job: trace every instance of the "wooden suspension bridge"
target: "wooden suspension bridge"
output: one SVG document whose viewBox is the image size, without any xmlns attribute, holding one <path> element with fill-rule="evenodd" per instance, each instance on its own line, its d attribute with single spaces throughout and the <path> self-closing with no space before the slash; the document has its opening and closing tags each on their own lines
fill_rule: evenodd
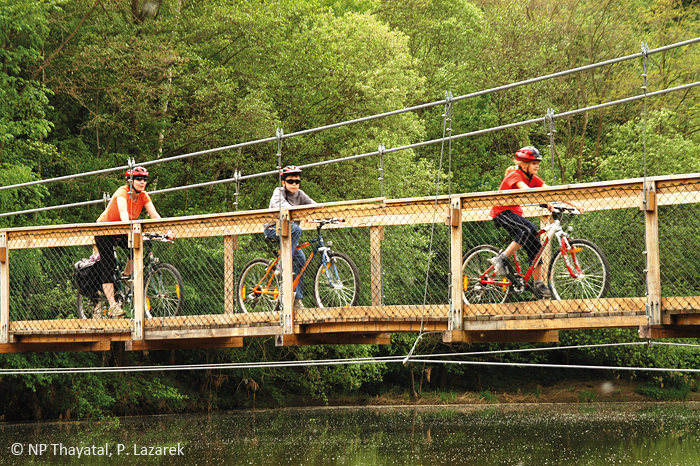
<svg viewBox="0 0 700 466">
<path fill-rule="evenodd" d="M 277 345 L 354 344 L 388 344 L 390 334 L 400 332 L 441 332 L 444 342 L 558 342 L 558 330 L 602 328 L 639 328 L 641 338 L 700 337 L 700 277 L 686 270 L 680 287 L 673 276 L 683 259 L 669 263 L 665 256 L 683 254 L 700 241 L 700 229 L 695 227 L 696 237 L 674 237 L 673 230 L 679 207 L 684 207 L 684 222 L 700 221 L 700 173 L 560 186 L 508 192 L 489 192 L 411 199 L 370 199 L 312 205 L 280 211 L 263 210 L 108 224 L 84 224 L 0 229 L 0 352 L 105 351 L 119 344 L 126 350 L 231 347 L 243 346 L 243 338 L 274 337 Z M 523 204 L 527 218 L 543 215 L 539 202 L 575 200 L 585 207 L 587 217 L 598 218 L 606 230 L 601 247 L 616 246 L 606 252 L 611 259 L 612 286 L 606 298 L 585 300 L 529 300 L 499 304 L 464 304 L 462 296 L 462 260 L 465 250 L 474 246 L 475 231 L 494 229 L 487 215 L 494 205 Z M 291 268 L 282 270 L 282 308 L 277 312 L 241 313 L 236 304 L 234 287 L 241 256 L 252 254 L 265 221 L 277 222 L 281 231 L 281 257 L 291 257 L 290 221 L 301 221 L 304 229 L 315 228 L 304 220 L 343 216 L 345 223 L 328 226 L 334 234 L 353 234 L 361 239 L 356 248 L 364 249 L 362 303 L 351 307 L 294 309 Z M 53 284 L 37 285 L 26 269 L 38 269 L 50 259 L 89 251 L 96 235 L 130 234 L 134 253 L 134 318 L 122 319 L 78 319 L 68 309 L 55 314 L 58 305 L 52 294 L 71 294 L 64 275 Z M 143 309 L 143 233 L 173 230 L 184 247 L 204 238 L 220 245 L 221 259 L 217 273 L 209 277 L 217 291 L 217 302 L 205 306 L 194 303 L 181 316 L 146 318 Z M 400 238 L 402 228 L 434 224 L 441 234 L 442 265 L 449 273 L 435 284 L 444 298 L 425 303 L 387 297 L 386 271 L 402 266 L 387 255 L 386 237 Z M 619 210 L 640 221 L 633 229 L 614 220 Z M 619 244 L 623 236 L 631 237 L 635 244 Z M 409 281 L 418 283 L 425 277 L 415 275 Z M 194 278 L 182 273 L 186 283 Z"/>
</svg>

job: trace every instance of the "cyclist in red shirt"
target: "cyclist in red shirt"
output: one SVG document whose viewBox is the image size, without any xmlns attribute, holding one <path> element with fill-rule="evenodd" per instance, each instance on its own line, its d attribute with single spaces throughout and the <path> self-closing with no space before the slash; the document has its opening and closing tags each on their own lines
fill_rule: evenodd
<svg viewBox="0 0 700 466">
<path fill-rule="evenodd" d="M 523 217 L 523 208 L 517 204 L 509 206 L 496 206 L 492 208 L 490 215 L 495 226 L 506 230 L 511 236 L 513 240 L 506 249 L 492 260 L 498 274 L 506 275 L 508 270 L 508 260 L 521 246 L 525 248 L 531 265 L 542 246 L 538 235 L 539 229 L 530 221 Z M 516 166 L 511 166 L 506 170 L 505 177 L 500 185 L 498 190 L 526 189 L 547 186 L 542 179 L 537 176 L 542 158 L 541 154 L 535 147 L 526 146 L 516 152 L 514 158 Z M 548 286 L 543 283 L 541 270 L 542 260 L 533 269 L 534 291 L 541 298 L 551 298 L 551 293 Z M 583 212 L 582 208 L 572 202 L 567 203 Z M 551 211 L 551 206 L 549 202 L 548 207 Z"/>
</svg>

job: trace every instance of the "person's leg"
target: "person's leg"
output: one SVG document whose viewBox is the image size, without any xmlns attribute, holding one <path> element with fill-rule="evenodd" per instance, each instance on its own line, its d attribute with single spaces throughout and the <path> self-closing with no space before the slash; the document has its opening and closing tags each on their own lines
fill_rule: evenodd
<svg viewBox="0 0 700 466">
<path fill-rule="evenodd" d="M 116 267 L 116 263 L 114 257 L 114 246 L 116 242 L 116 235 L 110 235 L 106 236 L 95 236 L 95 243 L 100 255 L 100 275 L 103 291 L 110 305 L 115 304 L 113 278 L 113 274 Z"/>
<path fill-rule="evenodd" d="M 124 312 L 120 304 L 116 302 L 113 280 L 116 267 L 116 263 L 114 253 L 114 249 L 116 245 L 124 247 L 129 243 L 126 235 L 108 235 L 110 236 L 95 237 L 96 246 L 100 254 L 102 285 L 103 291 L 110 306 L 109 313 L 110 317 L 124 317 Z"/>
</svg>

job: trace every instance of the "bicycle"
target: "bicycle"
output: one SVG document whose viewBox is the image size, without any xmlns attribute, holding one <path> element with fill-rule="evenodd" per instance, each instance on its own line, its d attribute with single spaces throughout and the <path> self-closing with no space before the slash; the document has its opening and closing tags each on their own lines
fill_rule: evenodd
<svg viewBox="0 0 700 466">
<path fill-rule="evenodd" d="M 144 297 L 145 303 L 144 310 L 146 318 L 173 316 L 180 315 L 184 302 L 184 284 L 180 273 L 173 265 L 161 262 L 152 252 L 153 241 L 172 243 L 168 236 L 161 234 L 150 234 L 146 233 L 142 235 L 144 247 Z M 100 285 L 94 284 L 94 289 L 83 294 L 78 285 L 77 300 L 77 310 L 79 318 L 83 319 L 94 318 L 106 318 L 109 314 L 109 303 Z M 117 250 L 115 245 L 114 254 L 116 265 L 113 275 L 114 292 L 115 300 L 121 304 L 123 309 L 133 318 L 133 274 L 127 277 L 121 275 L 121 267 L 117 255 Z"/>
<path fill-rule="evenodd" d="M 332 243 L 324 241 L 321 230 L 325 225 L 343 223 L 345 219 L 339 218 L 309 220 L 309 222 L 318 224 L 316 237 L 298 246 L 297 250 L 312 246 L 312 251 L 298 274 L 294 277 L 293 290 L 297 287 L 300 278 L 315 255 L 320 252 L 321 259 L 314 276 L 314 295 L 317 308 L 357 306 L 360 289 L 360 278 L 358 268 L 350 257 L 343 253 L 331 250 Z M 277 246 L 279 241 L 273 241 L 276 253 L 276 259 L 256 258 L 245 265 L 240 275 L 236 288 L 236 296 L 239 309 L 242 313 L 255 312 L 276 312 L 281 308 L 280 297 L 281 281 L 280 252 Z"/>
<path fill-rule="evenodd" d="M 539 231 L 539 235 L 546 233 L 542 246 L 528 270 L 523 274 L 521 265 L 516 253 L 508 262 L 505 276 L 497 276 L 494 266 L 490 260 L 502 251 L 492 245 L 482 245 L 474 248 L 465 255 L 463 261 L 463 300 L 464 304 L 505 303 L 513 293 L 519 295 L 528 290 L 534 293 L 530 281 L 534 267 L 555 237 L 559 246 L 551 260 L 548 273 L 549 286 L 553 299 L 593 299 L 606 297 L 610 282 L 610 267 L 607 259 L 601 248 L 592 242 L 584 239 L 572 239 L 562 226 L 562 220 L 566 217 L 580 214 L 579 210 L 572 207 L 556 206 L 552 209 L 552 222 Z M 546 204 L 539 205 L 546 208 Z"/>
</svg>

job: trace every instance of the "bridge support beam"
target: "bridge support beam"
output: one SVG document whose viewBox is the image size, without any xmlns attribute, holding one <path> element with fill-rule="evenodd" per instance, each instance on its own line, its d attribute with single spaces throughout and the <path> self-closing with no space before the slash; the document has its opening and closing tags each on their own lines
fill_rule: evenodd
<svg viewBox="0 0 700 466">
<path fill-rule="evenodd" d="M 298 346 L 321 345 L 339 345 L 337 344 L 348 345 L 367 344 L 388 345 L 391 341 L 390 334 L 386 333 L 372 334 L 327 333 L 325 334 L 281 334 L 276 336 L 276 346 Z"/>
<path fill-rule="evenodd" d="M 132 330 L 132 339 L 138 341 L 144 339 L 144 315 L 145 303 L 144 288 L 143 265 L 144 253 L 143 248 L 141 224 L 133 224 L 131 235 L 133 251 L 133 262 L 132 266 L 133 274 L 134 312 L 134 320 Z"/>
<path fill-rule="evenodd" d="M 656 199 L 656 182 L 652 181 L 648 181 L 644 187 L 642 195 L 643 197 L 641 208 L 645 213 L 645 231 L 646 265 L 647 293 L 647 314 L 650 325 L 659 325 L 666 322 L 662 322 L 661 305 L 660 264 L 658 227 L 658 213 Z"/>
<path fill-rule="evenodd" d="M 280 238 L 280 251 L 282 267 L 282 293 L 283 297 L 282 302 L 283 307 L 281 312 L 282 322 L 282 334 L 293 334 L 294 310 L 293 272 L 292 257 L 291 218 L 290 210 L 282 210 L 278 227 L 278 234 Z"/>
<path fill-rule="evenodd" d="M 450 309 L 448 319 L 448 329 L 454 331 L 459 331 L 463 329 L 463 314 L 462 293 L 463 285 L 462 258 L 462 219 L 461 198 L 453 198 L 450 202 L 450 207 L 448 221 L 450 228 L 450 240 L 451 244 L 450 255 L 451 284 Z"/>
<path fill-rule="evenodd" d="M 9 261 L 9 254 L 7 242 L 7 232 L 0 232 L 0 343 L 5 344 L 9 342 Z"/>
<path fill-rule="evenodd" d="M 558 331 L 550 330 L 510 330 L 506 331 L 445 331 L 442 335 L 444 343 L 493 343 L 497 342 L 501 343 L 518 342 L 539 342 L 554 343 L 559 341 Z"/>
</svg>

